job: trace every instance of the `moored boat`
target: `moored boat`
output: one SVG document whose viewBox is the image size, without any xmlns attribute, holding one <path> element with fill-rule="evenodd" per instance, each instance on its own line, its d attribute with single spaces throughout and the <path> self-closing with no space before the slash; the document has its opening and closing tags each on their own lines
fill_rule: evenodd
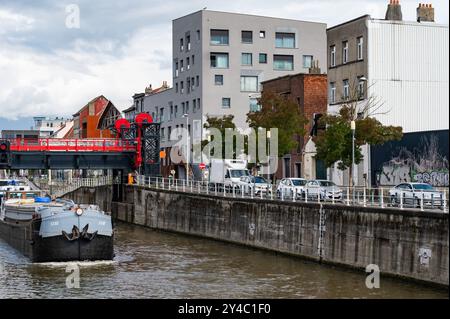
<svg viewBox="0 0 450 319">
<path fill-rule="evenodd" d="M 38 196 L 31 198 L 23 195 L 19 198 L 8 198 L 12 193 L 8 192 L 1 205 L 0 220 L 0 238 L 1 238 L 35 262 L 75 261 L 94 260 L 110 260 L 114 258 L 113 239 L 114 235 L 111 216 L 101 210 L 95 205 L 77 205 L 73 201 L 63 200 L 50 201 Z"/>
</svg>

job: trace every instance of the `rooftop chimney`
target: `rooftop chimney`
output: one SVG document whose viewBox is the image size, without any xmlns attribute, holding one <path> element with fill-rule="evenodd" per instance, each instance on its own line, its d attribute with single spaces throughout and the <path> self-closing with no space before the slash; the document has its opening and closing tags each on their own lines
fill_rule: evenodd
<svg viewBox="0 0 450 319">
<path fill-rule="evenodd" d="M 163 81 L 163 83 L 162 88 L 167 89 L 169 87 L 167 81 Z"/>
<path fill-rule="evenodd" d="M 402 21 L 402 16 L 401 5 L 399 4 L 399 0 L 390 0 L 390 2 L 387 9 L 385 19 L 387 20 L 391 20 Z"/>
<path fill-rule="evenodd" d="M 149 86 L 145 88 L 145 95 L 149 95 L 151 94 L 153 90 L 152 91 L 152 86 L 150 83 Z"/>
<path fill-rule="evenodd" d="M 419 5 L 417 9 L 417 22 L 434 22 L 434 9 L 432 6 L 432 4 L 425 4 L 419 3 Z"/>
</svg>

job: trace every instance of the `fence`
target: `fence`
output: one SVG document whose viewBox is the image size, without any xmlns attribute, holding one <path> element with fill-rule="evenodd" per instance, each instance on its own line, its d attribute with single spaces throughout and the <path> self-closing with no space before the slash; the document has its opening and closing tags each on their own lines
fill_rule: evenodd
<svg viewBox="0 0 450 319">
<path fill-rule="evenodd" d="M 298 192 L 296 190 L 278 189 L 273 185 L 266 188 L 262 188 L 252 187 L 248 185 L 221 185 L 210 183 L 206 181 L 182 180 L 170 178 L 156 177 L 137 176 L 135 181 L 137 185 L 145 187 L 178 191 L 184 192 L 238 198 L 262 199 L 275 201 L 308 202 L 326 203 L 340 205 L 370 207 L 379 207 L 384 208 L 388 207 L 402 209 L 438 210 L 447 213 L 448 211 L 447 190 L 445 189 L 439 192 L 439 196 L 430 196 L 425 192 L 415 192 L 411 197 L 411 193 L 400 190 L 395 194 L 391 193 L 392 188 L 379 188 L 349 187 L 339 188 L 339 191 L 323 192 L 316 189 L 311 189 L 305 188 Z"/>
</svg>

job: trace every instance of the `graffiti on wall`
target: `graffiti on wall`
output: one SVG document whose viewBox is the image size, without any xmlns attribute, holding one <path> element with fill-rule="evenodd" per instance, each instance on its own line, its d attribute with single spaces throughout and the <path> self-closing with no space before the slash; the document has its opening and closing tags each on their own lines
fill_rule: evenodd
<svg viewBox="0 0 450 319">
<path fill-rule="evenodd" d="M 405 182 L 419 182 L 428 183 L 434 186 L 449 186 L 449 160 L 439 152 L 439 142 L 437 136 L 432 135 L 429 137 L 423 137 L 420 144 L 421 148 L 411 151 L 403 147 L 399 149 L 397 156 L 394 156 L 390 161 L 383 163 L 382 170 L 377 177 L 379 185 L 394 185 Z"/>
</svg>

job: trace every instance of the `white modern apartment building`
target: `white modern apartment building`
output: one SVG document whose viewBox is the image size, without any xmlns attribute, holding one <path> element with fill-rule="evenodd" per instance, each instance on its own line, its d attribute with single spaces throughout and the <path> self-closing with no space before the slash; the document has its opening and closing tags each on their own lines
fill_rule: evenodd
<svg viewBox="0 0 450 319">
<path fill-rule="evenodd" d="M 44 138 L 53 136 L 56 132 L 60 131 L 63 128 L 67 126 L 67 124 L 71 122 L 71 120 L 67 119 L 62 118 L 64 117 L 49 117 L 39 116 L 33 118 L 34 122 L 34 129 L 39 131 L 39 133 L 40 137 Z"/>
<path fill-rule="evenodd" d="M 173 84 L 171 89 L 144 97 L 143 111 L 150 113 L 154 118 L 161 122 L 162 147 L 170 147 L 173 143 L 168 138 L 170 133 L 177 127 L 188 127 L 194 140 L 204 137 L 203 126 L 208 116 L 234 115 L 234 122 L 238 128 L 247 128 L 246 116 L 249 111 L 258 109 L 257 99 L 260 95 L 260 82 L 290 74 L 307 73 L 314 59 L 324 66 L 327 58 L 326 41 L 326 24 L 251 15 L 202 10 L 174 20 L 172 37 L 173 49 Z"/>
<path fill-rule="evenodd" d="M 386 15 L 386 19 L 375 19 L 367 15 L 327 29 L 329 105 L 329 112 L 336 112 L 349 96 L 352 96 L 352 91 L 357 90 L 361 105 L 365 104 L 369 98 L 376 99 L 379 107 L 373 116 L 385 125 L 401 126 L 404 133 L 425 132 L 449 129 L 449 42 L 448 25 L 434 23 L 434 10 L 431 5 L 420 4 L 417 9 L 417 21 L 403 21 L 400 4 L 391 0 Z M 363 147 L 364 161 L 357 166 L 356 184 L 360 186 L 373 184 L 371 170 L 370 146 Z M 348 185 L 348 174 L 332 167 L 329 171 L 329 177 L 341 185 Z"/>
</svg>

